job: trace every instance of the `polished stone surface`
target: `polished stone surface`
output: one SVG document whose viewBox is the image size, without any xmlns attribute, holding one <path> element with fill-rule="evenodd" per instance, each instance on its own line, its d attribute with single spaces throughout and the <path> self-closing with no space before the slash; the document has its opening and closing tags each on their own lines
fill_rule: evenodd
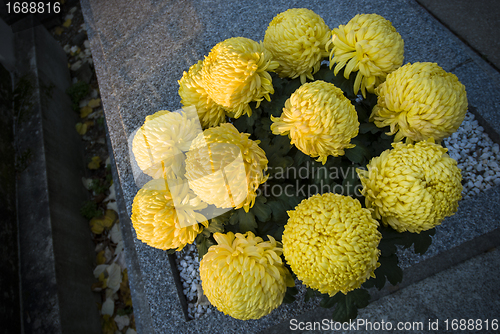
<svg viewBox="0 0 500 334">
<path fill-rule="evenodd" d="M 122 0 L 103 1 L 93 0 L 81 0 L 86 22 L 110 136 L 110 141 L 116 164 L 116 177 L 121 186 L 122 200 L 121 220 L 128 236 L 126 252 L 135 273 L 131 277 L 134 305 L 141 305 L 136 322 L 140 333 L 168 333 L 255 332 L 284 320 L 313 306 L 298 303 L 292 307 L 283 307 L 261 320 L 242 322 L 219 313 L 186 323 L 180 305 L 165 252 L 151 248 L 137 240 L 129 219 L 133 199 L 138 189 L 134 181 L 129 155 L 128 139 L 135 129 L 142 124 L 146 116 L 163 109 L 175 110 L 180 107 L 177 82 L 189 67 L 207 54 L 216 43 L 236 35 L 262 41 L 268 24 L 275 15 L 289 8 L 306 7 L 321 15 L 330 28 L 346 23 L 357 13 L 378 13 L 391 21 L 405 41 L 405 62 L 429 61 L 436 62 L 446 70 L 455 73 L 466 87 L 470 102 L 496 132 L 500 132 L 500 123 L 497 111 L 500 103 L 497 92 L 500 85 L 499 75 L 413 0 L 385 1 L 274 1 L 270 3 L 262 1 L 187 1 L 137 0 L 133 6 Z M 429 254 L 436 255 L 499 227 L 499 208 L 494 204 L 500 201 L 499 189 L 494 189 L 480 200 L 465 203 L 453 220 L 447 220 L 438 230 L 434 247 Z M 410 254 L 404 263 L 408 266 L 418 263 L 421 259 Z M 149 305 L 149 310 L 143 310 L 144 305 Z"/>
</svg>

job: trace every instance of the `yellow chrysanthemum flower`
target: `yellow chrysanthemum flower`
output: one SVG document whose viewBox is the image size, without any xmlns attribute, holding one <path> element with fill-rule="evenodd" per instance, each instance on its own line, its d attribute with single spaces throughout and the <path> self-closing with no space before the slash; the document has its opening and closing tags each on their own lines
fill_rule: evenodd
<svg viewBox="0 0 500 334">
<path fill-rule="evenodd" d="M 358 200 L 350 197 L 331 193 L 327 193 L 322 195 L 318 194 L 302 201 L 294 210 L 288 211 L 289 219 L 286 225 L 282 239 L 285 258 L 292 270 L 305 285 L 322 293 L 328 293 L 331 297 L 339 291 L 345 294 L 361 286 L 370 276 L 374 276 L 374 270 L 379 266 L 378 259 L 380 252 L 377 248 L 382 236 L 378 230 L 379 223 L 373 219 L 370 210 L 362 208 Z"/>
<path fill-rule="evenodd" d="M 279 64 L 273 60 L 271 54 L 262 44 L 243 37 L 235 37 L 216 44 L 203 62 L 202 73 L 203 86 L 211 99 L 226 109 L 231 117 L 238 118 L 244 114 L 251 115 L 252 111 L 248 103 L 257 100 L 257 107 L 263 99 L 270 101 L 270 94 L 274 93 L 271 76 L 268 72 L 276 69 Z"/>
<path fill-rule="evenodd" d="M 255 236 L 252 232 L 248 232 L 244 235 L 239 233 L 235 234 L 230 232 L 226 234 L 215 233 L 214 237 L 218 244 L 210 247 L 200 263 L 200 274 L 203 290 L 212 305 L 216 306 L 218 310 L 237 319 L 246 320 L 260 318 L 268 314 L 282 303 L 287 287 L 294 287 L 294 281 L 290 273 L 281 260 L 282 248 L 281 243 L 269 236 L 269 241 L 264 242 L 262 238 Z"/>
<path fill-rule="evenodd" d="M 357 136 L 359 127 L 358 117 L 355 108 L 343 94 L 342 90 L 330 83 L 319 80 L 304 84 L 295 91 L 285 103 L 282 114 L 279 118 L 271 117 L 272 122 L 271 129 L 274 135 L 289 135 L 291 142 L 302 152 L 312 157 L 320 157 L 316 160 L 325 164 L 328 156 L 340 156 L 345 154 L 344 149 L 353 148 L 355 144 L 350 144 L 351 139 Z"/>
<path fill-rule="evenodd" d="M 387 75 L 402 65 L 404 57 L 404 42 L 400 35 L 392 25 L 391 22 L 376 14 L 358 14 L 345 25 L 341 25 L 337 28 L 333 29 L 331 42 L 327 44 L 327 48 L 331 48 L 330 59 L 330 69 L 336 63 L 334 71 L 335 75 L 344 67 L 344 75 L 347 80 L 351 73 L 358 71 L 354 85 L 354 92 L 356 95 L 361 87 L 362 95 L 366 97 L 365 89 L 372 94 L 375 88 L 384 81 Z"/>
<path fill-rule="evenodd" d="M 204 128 L 213 127 L 225 122 L 225 109 L 213 101 L 208 95 L 203 85 L 203 82 L 201 77 L 202 61 L 198 61 L 198 63 L 191 66 L 188 72 L 184 72 L 183 76 L 179 82 L 179 93 L 183 106 L 195 106 L 198 114 L 201 125 Z"/>
<path fill-rule="evenodd" d="M 186 155 L 186 176 L 192 189 L 203 201 L 221 208 L 244 208 L 246 212 L 254 205 L 257 190 L 260 184 L 264 183 L 267 179 L 263 172 L 267 167 L 268 161 L 263 150 L 257 145 L 261 142 L 248 139 L 249 134 L 241 133 L 229 122 L 216 127 L 207 129 L 194 140 L 190 150 Z"/>
<path fill-rule="evenodd" d="M 378 157 L 373 158 L 367 166 L 368 170 L 356 170 L 364 187 L 362 193 L 365 197 L 366 207 L 374 209 L 374 216 L 390 226 L 400 232 L 408 231 L 418 233 L 433 228 L 441 223 L 444 218 L 455 213 L 458 207 L 458 202 L 461 198 L 462 187 L 461 182 L 461 173 L 456 161 L 448 156 L 446 149 L 430 140 L 413 144 L 393 143 L 393 150 L 386 150 Z"/>
<path fill-rule="evenodd" d="M 379 127 L 391 126 L 391 135 L 396 134 L 395 141 L 400 141 L 404 136 L 416 141 L 426 140 L 432 138 L 439 141 L 449 136 L 458 129 L 465 117 L 468 105 L 465 88 L 454 74 L 448 73 L 435 63 L 415 63 L 406 65 L 387 76 L 387 80 L 375 90 L 378 97 L 377 104 L 373 109 L 370 119 Z"/>
<path fill-rule="evenodd" d="M 173 175 L 182 175 L 184 166 L 185 153 L 189 149 L 191 142 L 201 131 L 197 121 L 190 112 L 170 112 L 166 110 L 162 110 L 153 115 L 147 116 L 144 124 L 135 134 L 132 144 L 132 150 L 138 165 L 144 173 L 154 178 L 164 178 Z"/>
<path fill-rule="evenodd" d="M 143 187 L 136 195 L 133 202 L 131 219 L 135 230 L 137 234 L 137 238 L 150 246 L 164 250 L 177 248 L 178 252 L 187 244 L 191 244 L 202 230 L 198 223 L 208 226 L 207 219 L 198 211 L 207 207 L 206 203 L 201 202 L 190 189 L 187 182 L 181 182 L 177 179 L 169 179 L 168 184 L 166 179 L 153 179 L 144 185 Z M 171 191 L 169 184 L 174 186 Z"/>
<path fill-rule="evenodd" d="M 294 8 L 278 14 L 270 23 L 266 31 L 264 39 L 264 45 L 273 55 L 274 59 L 278 61 L 280 65 L 276 71 L 281 77 L 286 77 L 295 78 L 300 76 L 301 83 L 305 83 L 306 77 L 314 81 L 313 74 L 319 70 L 322 59 L 328 56 L 328 51 L 326 51 L 326 43 L 330 40 L 331 34 L 330 30 L 321 17 L 309 9 L 301 8 Z"/>
</svg>

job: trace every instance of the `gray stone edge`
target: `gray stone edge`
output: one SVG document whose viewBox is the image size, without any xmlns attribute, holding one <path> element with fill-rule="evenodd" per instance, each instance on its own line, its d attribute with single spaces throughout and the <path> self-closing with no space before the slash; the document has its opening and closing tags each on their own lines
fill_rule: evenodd
<svg viewBox="0 0 500 334">
<path fill-rule="evenodd" d="M 81 139 L 74 129 L 76 115 L 71 109 L 71 101 L 64 91 L 71 83 L 65 53 L 44 26 L 34 24 L 33 15 L 16 23 L 24 26 L 15 33 L 16 59 L 16 79 L 28 73 L 34 84 L 33 107 L 28 113 L 27 120 L 16 129 L 15 139 L 20 153 L 27 149 L 32 151 L 32 159 L 24 171 L 20 172 L 16 181 L 16 197 L 20 270 L 21 325 L 23 333 L 86 333 L 100 329 L 100 319 L 97 305 L 90 289 L 94 279 L 92 273 L 93 249 L 90 230 L 87 222 L 80 214 L 78 201 L 86 199 L 86 191 L 79 179 L 83 176 L 84 164 L 82 151 L 79 147 Z"/>
</svg>

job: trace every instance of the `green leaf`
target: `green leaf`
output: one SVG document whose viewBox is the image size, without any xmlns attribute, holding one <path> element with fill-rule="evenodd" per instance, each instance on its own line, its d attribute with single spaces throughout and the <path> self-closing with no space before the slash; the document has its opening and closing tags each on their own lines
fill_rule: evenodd
<svg viewBox="0 0 500 334">
<path fill-rule="evenodd" d="M 198 250 L 199 258 L 201 259 L 208 251 L 209 247 L 215 244 L 211 239 L 207 238 L 205 238 L 202 234 L 198 234 L 198 235 L 195 240 L 196 240 L 196 245 Z"/>
<path fill-rule="evenodd" d="M 255 125 L 255 129 L 254 133 L 256 138 L 254 139 L 261 140 L 268 139 L 271 134 L 272 136 L 272 133 L 270 129 L 271 124 L 273 123 L 270 118 L 261 118 L 256 121 Z"/>
<path fill-rule="evenodd" d="M 414 244 L 414 248 L 415 252 L 420 254 L 422 255 L 427 251 L 429 247 L 432 243 L 432 238 L 431 236 L 435 235 L 436 231 L 434 227 L 433 229 L 426 231 L 421 232 L 418 236 L 418 233 Z"/>
<path fill-rule="evenodd" d="M 398 265 L 398 258 L 395 253 L 387 257 L 379 257 L 380 267 L 375 271 L 375 275 L 379 274 L 385 276 L 392 285 L 396 285 L 402 282 L 403 277 L 403 273 L 402 269 Z"/>
<path fill-rule="evenodd" d="M 351 169 L 348 169 L 345 175 L 342 185 L 344 191 L 344 195 L 350 196 L 354 196 L 360 197 L 361 195 L 359 192 L 360 189 L 362 189 L 361 184 L 361 182 L 354 168 L 356 166 L 351 166 Z M 357 193 L 356 189 L 358 189 Z"/>
<path fill-rule="evenodd" d="M 345 152 L 346 157 L 352 162 L 356 164 L 361 164 L 370 159 L 371 157 L 371 153 L 361 144 L 354 141 L 352 142 L 357 145 L 354 148 L 346 149 Z"/>
<path fill-rule="evenodd" d="M 335 297 L 336 295 L 332 297 L 331 297 L 327 295 L 323 297 L 323 298 L 320 302 L 320 306 L 324 308 L 329 308 L 333 307 L 337 303 L 337 299 Z"/>
<path fill-rule="evenodd" d="M 276 200 L 271 200 L 273 201 L 268 201 L 267 204 L 271 209 L 272 215 L 272 221 L 285 225 L 288 219 L 288 215 L 285 208 L 280 202 Z"/>
<path fill-rule="evenodd" d="M 288 287 L 286 291 L 285 295 L 283 299 L 283 303 L 288 304 L 289 304 L 295 301 L 297 299 L 294 297 L 298 292 L 298 290 L 294 287 Z"/>
<path fill-rule="evenodd" d="M 290 210 L 295 208 L 304 198 L 304 197 L 299 195 L 295 195 L 289 196 L 283 192 L 277 199 L 282 203 L 285 209 L 286 210 Z"/>
<path fill-rule="evenodd" d="M 247 116 L 241 116 L 241 117 L 233 121 L 233 124 L 239 132 L 244 133 L 252 133 L 253 128 L 252 125 L 249 124 Z"/>
<path fill-rule="evenodd" d="M 279 78 L 276 74 L 272 73 L 271 74 L 273 86 L 275 92 L 271 97 L 271 101 L 262 101 L 261 106 L 264 115 L 267 117 L 271 116 L 278 117 L 281 115 L 285 102 L 290 96 L 300 85 L 300 80 L 291 80 Z"/>
<path fill-rule="evenodd" d="M 295 154 L 293 159 L 294 161 L 293 166 L 296 168 L 300 167 L 303 163 L 309 160 L 309 156 L 298 150 L 297 150 Z"/>
<path fill-rule="evenodd" d="M 259 220 L 258 225 L 257 234 L 262 237 L 265 241 L 266 237 L 267 236 L 271 236 L 278 241 L 281 241 L 284 229 L 284 225 L 279 224 L 272 221 L 264 222 L 260 222 Z"/>
<path fill-rule="evenodd" d="M 249 231 L 256 233 L 256 229 L 258 225 L 255 220 L 255 217 L 253 213 L 249 211 L 248 213 L 242 208 L 235 211 L 238 212 L 239 228 L 239 229 L 241 233 L 245 233 Z"/>
<path fill-rule="evenodd" d="M 211 235 L 210 231 L 208 231 L 205 227 L 200 234 L 202 234 L 205 238 L 209 238 Z"/>
<path fill-rule="evenodd" d="M 208 227 L 204 228 L 203 232 L 204 231 L 207 231 L 213 234 L 214 233 L 218 233 L 216 232 L 223 233 L 224 231 L 224 225 L 222 221 L 215 219 L 211 219 Z"/>
<path fill-rule="evenodd" d="M 345 295 L 340 292 L 333 297 L 336 301 L 336 306 L 334 311 L 332 317 L 334 321 L 342 322 L 347 322 L 352 319 L 356 318 L 358 314 L 358 309 L 366 307 L 368 304 L 370 299 L 370 295 L 367 290 L 363 289 L 356 289 L 351 291 Z"/>
<path fill-rule="evenodd" d="M 285 172 L 287 168 L 292 166 L 293 164 L 293 158 L 286 156 L 285 157 L 278 155 L 276 155 L 269 163 L 270 170 L 270 174 L 274 174 L 278 173 Z"/>
<path fill-rule="evenodd" d="M 272 210 L 268 205 L 266 205 L 267 200 L 266 198 L 262 196 L 258 196 L 255 201 L 255 202 L 254 206 L 249 210 L 257 217 L 258 220 L 262 222 L 266 222 L 271 218 Z"/>
<path fill-rule="evenodd" d="M 320 70 L 316 73 L 314 75 L 315 80 L 321 80 L 332 83 L 333 80 L 334 82 L 335 76 L 333 70 L 334 69 L 330 70 L 328 67 L 328 65 L 323 64 L 322 66 L 321 64 Z"/>
<path fill-rule="evenodd" d="M 349 79 L 345 80 L 340 86 L 339 88 L 344 92 L 344 94 L 347 98 L 352 100 L 356 98 L 356 96 L 354 93 L 354 83 L 357 72 L 354 72 L 350 74 Z M 338 73 L 337 77 L 341 75 L 342 75 L 343 78 L 343 71 L 342 71 Z"/>
<path fill-rule="evenodd" d="M 384 133 L 381 133 L 380 137 L 376 138 L 378 139 L 372 143 L 373 153 L 372 151 L 373 156 L 378 156 L 384 151 L 388 149 L 392 149 L 393 137 L 394 136 L 389 136 L 385 134 L 385 132 L 387 132 L 391 130 L 389 129 L 384 128 L 380 130 L 384 131 Z"/>
<path fill-rule="evenodd" d="M 306 289 L 305 298 L 304 296 L 304 301 L 307 302 L 312 298 L 314 298 L 320 295 L 320 293 L 318 291 L 307 287 Z"/>
<path fill-rule="evenodd" d="M 396 253 L 397 249 L 396 244 L 403 244 L 408 243 L 403 239 L 405 239 L 405 235 L 398 232 L 390 227 L 386 227 L 381 224 L 378 230 L 382 233 L 382 238 L 378 248 L 381 250 L 381 256 L 389 256 Z"/>
<path fill-rule="evenodd" d="M 365 122 L 369 121 L 369 117 L 371 114 L 371 110 L 368 109 L 363 103 L 359 103 L 355 101 L 353 103 L 358 116 L 358 120 L 361 124 L 361 122 Z M 360 130 L 361 132 L 361 127 Z"/>
<path fill-rule="evenodd" d="M 377 127 L 374 123 L 368 122 L 370 123 L 362 123 L 359 128 L 359 132 L 363 134 L 370 132 L 370 133 L 374 134 L 381 131 L 381 129 Z"/>
<path fill-rule="evenodd" d="M 282 94 L 287 98 L 285 100 L 289 98 L 292 93 L 293 93 L 302 85 L 299 76 L 298 78 L 290 80 L 284 85 L 284 89 Z"/>
<path fill-rule="evenodd" d="M 425 253 L 432 242 L 431 236 L 435 234 L 435 229 L 424 231 L 418 234 L 418 233 L 405 232 L 401 233 L 402 239 L 398 242 L 406 248 L 408 248 L 414 245 L 414 249 L 416 253 L 423 254 Z"/>
<path fill-rule="evenodd" d="M 78 111 L 80 101 L 85 98 L 89 92 L 90 88 L 89 84 L 83 81 L 78 81 L 78 82 L 74 84 L 66 90 L 66 95 L 67 93 L 70 97 L 72 102 L 72 106 L 75 111 Z"/>
<path fill-rule="evenodd" d="M 237 211 L 238 210 L 234 210 L 232 214 L 229 219 L 229 224 L 231 225 L 235 225 L 239 223 L 239 215 Z"/>
<path fill-rule="evenodd" d="M 324 165 L 318 162 L 312 160 L 311 165 L 311 175 L 313 184 L 317 184 L 320 188 L 325 185 L 329 185 L 331 182 L 330 177 L 331 165 L 331 161 L 326 161 L 328 162 Z M 322 189 L 319 189 L 320 194 L 322 191 Z"/>
<path fill-rule="evenodd" d="M 403 277 L 403 273 L 402 269 L 398 265 L 398 258 L 395 253 L 391 253 L 391 254 L 387 256 L 381 255 L 379 259 L 380 266 L 374 272 L 376 278 L 371 278 L 362 285 L 366 288 L 369 288 L 374 286 L 381 290 L 385 285 L 387 279 L 392 285 L 396 285 L 402 282 Z"/>
<path fill-rule="evenodd" d="M 367 92 L 366 96 L 367 97 L 363 99 L 362 104 L 364 104 L 367 108 L 370 112 L 377 103 L 378 97 L 376 94 L 370 93 Z"/>
</svg>

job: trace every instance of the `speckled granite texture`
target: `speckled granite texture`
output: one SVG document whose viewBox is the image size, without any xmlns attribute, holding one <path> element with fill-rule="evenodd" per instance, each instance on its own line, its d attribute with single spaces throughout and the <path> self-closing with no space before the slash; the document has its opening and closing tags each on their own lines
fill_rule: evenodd
<svg viewBox="0 0 500 334">
<path fill-rule="evenodd" d="M 419 6 L 416 2 L 410 0 L 390 1 L 357 1 L 339 0 L 317 1 L 189 1 L 135 0 L 133 6 L 125 0 L 81 0 L 89 35 L 116 166 L 115 176 L 121 187 L 123 205 L 120 214 L 127 241 L 126 249 L 130 267 L 136 318 L 139 333 L 233 333 L 256 332 L 290 318 L 294 314 L 311 308 L 315 305 L 296 304 L 293 308 L 284 307 L 257 321 L 238 321 L 219 313 L 186 323 L 184 318 L 171 274 L 166 253 L 149 247 L 137 240 L 128 218 L 134 196 L 138 190 L 135 184 L 129 158 L 128 137 L 141 124 L 146 116 L 162 109 L 175 110 L 180 107 L 177 82 L 190 65 L 203 58 L 217 42 L 237 35 L 262 41 L 268 24 L 275 15 L 289 8 L 306 7 L 321 15 L 331 28 L 344 24 L 357 13 L 377 13 L 390 20 L 405 40 L 405 62 L 429 61 L 436 62 L 446 70 L 455 73 L 466 87 L 469 101 L 496 132 L 500 132 L 500 98 L 497 93 L 500 86 L 500 76 Z M 439 228 L 428 256 L 433 256 L 500 227 L 499 216 L 500 189 L 496 188 L 463 204 L 456 216 L 448 220 Z M 423 260 L 405 251 L 404 267 L 410 266 Z"/>
</svg>

